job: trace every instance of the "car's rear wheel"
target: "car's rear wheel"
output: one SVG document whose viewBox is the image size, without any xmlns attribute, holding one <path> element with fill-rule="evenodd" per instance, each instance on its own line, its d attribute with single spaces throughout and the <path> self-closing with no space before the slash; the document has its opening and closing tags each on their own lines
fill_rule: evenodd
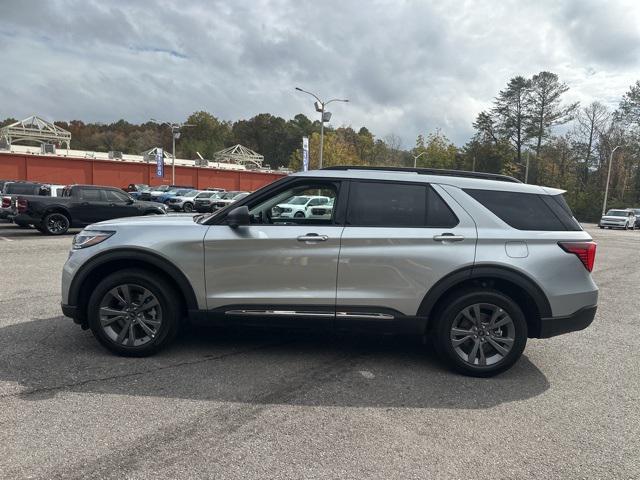
<svg viewBox="0 0 640 480">
<path fill-rule="evenodd" d="M 42 228 L 45 234 L 52 235 L 61 235 L 67 232 L 70 226 L 70 222 L 68 217 L 62 213 L 54 212 L 46 215 L 43 221 Z"/>
<path fill-rule="evenodd" d="M 443 303 L 443 307 L 436 316 L 436 324 L 432 330 L 434 345 L 441 358 L 452 368 L 466 375 L 480 377 L 489 377 L 507 370 L 519 359 L 525 347 L 527 339 L 527 324 L 521 309 L 511 298 L 497 291 L 483 289 L 458 292 Z"/>
<path fill-rule="evenodd" d="M 180 301 L 167 283 L 143 270 L 131 269 L 113 273 L 100 282 L 90 297 L 88 311 L 88 322 L 93 333 L 103 346 L 119 355 L 140 357 L 153 354 L 173 340 L 179 328 L 180 312 Z"/>
<path fill-rule="evenodd" d="M 193 210 L 193 204 L 192 204 L 189 202 L 185 202 L 183 206 L 183 208 L 184 212 L 191 213 Z"/>
</svg>

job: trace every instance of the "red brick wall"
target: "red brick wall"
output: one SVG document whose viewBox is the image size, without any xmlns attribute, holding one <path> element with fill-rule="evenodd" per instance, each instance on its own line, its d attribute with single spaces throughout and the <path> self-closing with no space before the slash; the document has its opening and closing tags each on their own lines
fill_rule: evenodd
<svg viewBox="0 0 640 480">
<path fill-rule="evenodd" d="M 71 184 L 76 183 L 114 186 L 124 188 L 130 183 L 144 183 L 152 185 L 171 184 L 171 165 L 165 165 L 165 178 L 155 178 L 155 164 L 138 163 L 87 159 L 54 157 L 47 156 L 0 153 L 0 180 L 27 180 L 58 184 Z M 222 170 L 194 167 L 176 166 L 176 185 L 192 185 L 197 188 L 218 187 L 230 190 L 254 190 L 281 178 L 284 174 L 244 171 Z"/>
</svg>

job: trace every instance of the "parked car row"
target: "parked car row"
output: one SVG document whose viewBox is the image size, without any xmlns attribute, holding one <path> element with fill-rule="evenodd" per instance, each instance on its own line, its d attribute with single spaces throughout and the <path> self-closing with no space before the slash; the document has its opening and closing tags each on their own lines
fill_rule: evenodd
<svg viewBox="0 0 640 480">
<path fill-rule="evenodd" d="M 610 209 L 601 218 L 599 225 L 600 229 L 609 228 L 621 228 L 626 230 L 630 229 L 633 230 L 640 227 L 640 208 L 628 208 L 624 209 Z"/>
<path fill-rule="evenodd" d="M 128 193 L 115 187 L 88 185 L 73 185 L 67 186 L 33 183 L 35 182 L 2 182 L 2 188 L 0 218 L 5 218 L 23 228 L 32 227 L 47 235 L 60 235 L 65 233 L 71 228 L 83 227 L 101 221 L 133 216 L 166 214 L 167 207 L 161 204 L 136 200 Z"/>
<path fill-rule="evenodd" d="M 145 184 L 130 184 L 123 190 L 113 187 L 85 185 L 74 185 L 68 186 L 22 181 L 12 181 L 0 180 L 0 218 L 6 219 L 23 228 L 33 227 L 46 234 L 57 235 L 65 233 L 69 228 L 85 226 L 92 223 L 122 217 L 165 213 L 169 210 L 190 213 L 196 210 L 201 213 L 214 212 L 244 198 L 250 192 L 240 191 L 226 191 L 221 188 L 212 187 L 202 190 L 191 187 L 175 185 L 165 185 L 152 188 Z"/>
</svg>

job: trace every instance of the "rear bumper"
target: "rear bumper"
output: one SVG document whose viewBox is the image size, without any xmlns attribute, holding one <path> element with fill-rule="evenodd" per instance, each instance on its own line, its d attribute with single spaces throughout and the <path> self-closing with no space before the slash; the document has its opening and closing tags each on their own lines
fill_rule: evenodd
<svg viewBox="0 0 640 480">
<path fill-rule="evenodd" d="M 588 327 L 594 320 L 597 308 L 597 305 L 582 308 L 570 315 L 562 317 L 541 318 L 540 338 L 547 338 L 571 332 L 582 330 Z"/>
<path fill-rule="evenodd" d="M 27 224 L 40 225 L 41 221 L 41 219 L 39 218 L 35 218 L 29 215 L 25 214 L 17 214 L 19 215 L 14 215 L 10 216 L 10 218 L 14 223 L 19 224 L 17 223 Z"/>
</svg>

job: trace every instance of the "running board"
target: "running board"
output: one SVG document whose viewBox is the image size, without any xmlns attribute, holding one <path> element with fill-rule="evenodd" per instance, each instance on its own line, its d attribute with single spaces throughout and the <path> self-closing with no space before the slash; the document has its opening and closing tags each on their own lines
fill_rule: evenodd
<svg viewBox="0 0 640 480">
<path fill-rule="evenodd" d="M 364 312 L 351 312 L 339 311 L 335 313 L 330 312 L 308 311 L 282 310 L 256 310 L 243 309 L 239 310 L 229 310 L 225 312 L 226 315 L 235 316 L 261 316 L 312 317 L 335 317 L 339 319 L 362 319 L 385 320 L 394 320 L 395 316 L 386 313 Z"/>
</svg>

